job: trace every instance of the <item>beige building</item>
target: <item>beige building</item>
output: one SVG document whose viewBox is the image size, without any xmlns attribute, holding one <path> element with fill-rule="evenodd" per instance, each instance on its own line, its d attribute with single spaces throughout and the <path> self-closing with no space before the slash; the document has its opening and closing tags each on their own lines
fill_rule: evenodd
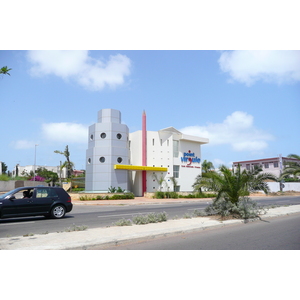
<svg viewBox="0 0 300 300">
<path fill-rule="evenodd" d="M 261 166 L 263 170 L 264 173 L 270 173 L 278 177 L 280 176 L 284 169 L 286 161 L 287 162 L 296 162 L 300 163 L 300 161 L 297 159 L 279 156 L 271 158 L 254 160 L 243 161 L 233 162 L 233 167 L 235 171 L 239 163 L 241 170 L 247 169 L 245 170 L 250 170 L 255 166 Z"/>
</svg>

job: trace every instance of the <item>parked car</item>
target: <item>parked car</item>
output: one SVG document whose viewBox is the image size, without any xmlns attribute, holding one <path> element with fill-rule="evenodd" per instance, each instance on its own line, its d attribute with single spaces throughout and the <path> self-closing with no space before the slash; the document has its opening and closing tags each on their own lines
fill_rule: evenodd
<svg viewBox="0 0 300 300">
<path fill-rule="evenodd" d="M 58 187 L 50 187 L 38 186 L 36 187 L 20 187 L 0 196 L 0 218 L 22 217 L 27 216 L 32 216 L 43 215 L 46 217 L 50 217 L 58 219 L 63 218 L 65 214 L 71 211 L 73 206 L 70 195 L 62 188 Z"/>
</svg>

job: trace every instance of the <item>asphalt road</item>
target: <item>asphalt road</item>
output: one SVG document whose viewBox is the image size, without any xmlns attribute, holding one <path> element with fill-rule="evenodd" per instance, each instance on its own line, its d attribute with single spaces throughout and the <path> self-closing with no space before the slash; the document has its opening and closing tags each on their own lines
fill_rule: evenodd
<svg viewBox="0 0 300 300">
<path fill-rule="evenodd" d="M 300 250 L 300 233 L 299 229 L 300 223 L 300 213 L 291 215 L 265 219 L 264 221 L 256 221 L 247 223 L 228 226 L 220 228 L 212 228 L 191 233 L 175 235 L 170 237 L 159 238 L 127 244 L 121 244 L 120 246 L 102 247 L 95 247 L 91 250 L 103 249 L 110 250 Z"/>
<path fill-rule="evenodd" d="M 142 205 L 110 205 L 106 206 L 84 205 L 74 205 L 73 210 L 67 214 L 65 218 L 57 220 L 53 219 L 47 219 L 43 217 L 34 217 L 22 218 L 4 219 L 0 220 L 0 237 L 11 237 L 32 234 L 43 234 L 53 232 L 61 232 L 74 225 L 79 226 L 85 225 L 89 228 L 105 227 L 114 225 L 112 224 L 123 218 L 131 218 L 139 214 L 146 214 L 152 212 L 156 212 L 157 213 L 165 211 L 168 215 L 168 219 L 181 218 L 186 214 L 192 215 L 193 211 L 196 209 L 200 210 L 205 208 L 209 202 L 199 202 L 197 203 L 177 203 Z M 259 198 L 254 198 L 262 205 L 291 205 L 300 204 L 300 197 L 263 197 Z"/>
</svg>

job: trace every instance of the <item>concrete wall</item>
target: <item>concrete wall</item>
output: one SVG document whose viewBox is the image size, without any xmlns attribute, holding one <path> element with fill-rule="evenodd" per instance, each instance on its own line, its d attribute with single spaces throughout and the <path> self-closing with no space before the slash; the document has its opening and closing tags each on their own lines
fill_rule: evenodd
<svg viewBox="0 0 300 300">
<path fill-rule="evenodd" d="M 14 189 L 19 187 L 30 186 L 37 186 L 39 185 L 48 186 L 48 184 L 44 182 L 40 182 L 36 181 L 37 182 L 31 181 L 17 181 L 12 180 L 8 181 L 0 181 L 0 191 L 3 192 L 7 192 Z"/>
<path fill-rule="evenodd" d="M 282 191 L 295 191 L 300 192 L 300 182 L 285 182 Z M 280 183 L 278 182 L 268 182 L 268 186 L 269 186 L 271 192 L 276 192 L 280 191 Z"/>
</svg>

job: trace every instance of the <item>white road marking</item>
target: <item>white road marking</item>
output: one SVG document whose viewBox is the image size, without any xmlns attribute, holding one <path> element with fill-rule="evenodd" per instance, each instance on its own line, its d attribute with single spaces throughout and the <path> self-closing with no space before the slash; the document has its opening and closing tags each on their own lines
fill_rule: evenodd
<svg viewBox="0 0 300 300">
<path fill-rule="evenodd" d="M 28 221 L 30 222 L 26 222 L 12 223 L 6 223 L 0 224 L 0 226 L 15 225 L 20 225 L 32 223 L 37 223 L 34 221 Z"/>
<path fill-rule="evenodd" d="M 119 216 L 124 216 L 128 215 L 130 216 L 137 215 L 141 215 L 146 214 L 153 213 L 155 212 L 148 212 L 146 213 L 138 213 L 124 214 L 110 215 L 102 216 L 98 216 L 98 218 L 112 217 Z"/>
</svg>

